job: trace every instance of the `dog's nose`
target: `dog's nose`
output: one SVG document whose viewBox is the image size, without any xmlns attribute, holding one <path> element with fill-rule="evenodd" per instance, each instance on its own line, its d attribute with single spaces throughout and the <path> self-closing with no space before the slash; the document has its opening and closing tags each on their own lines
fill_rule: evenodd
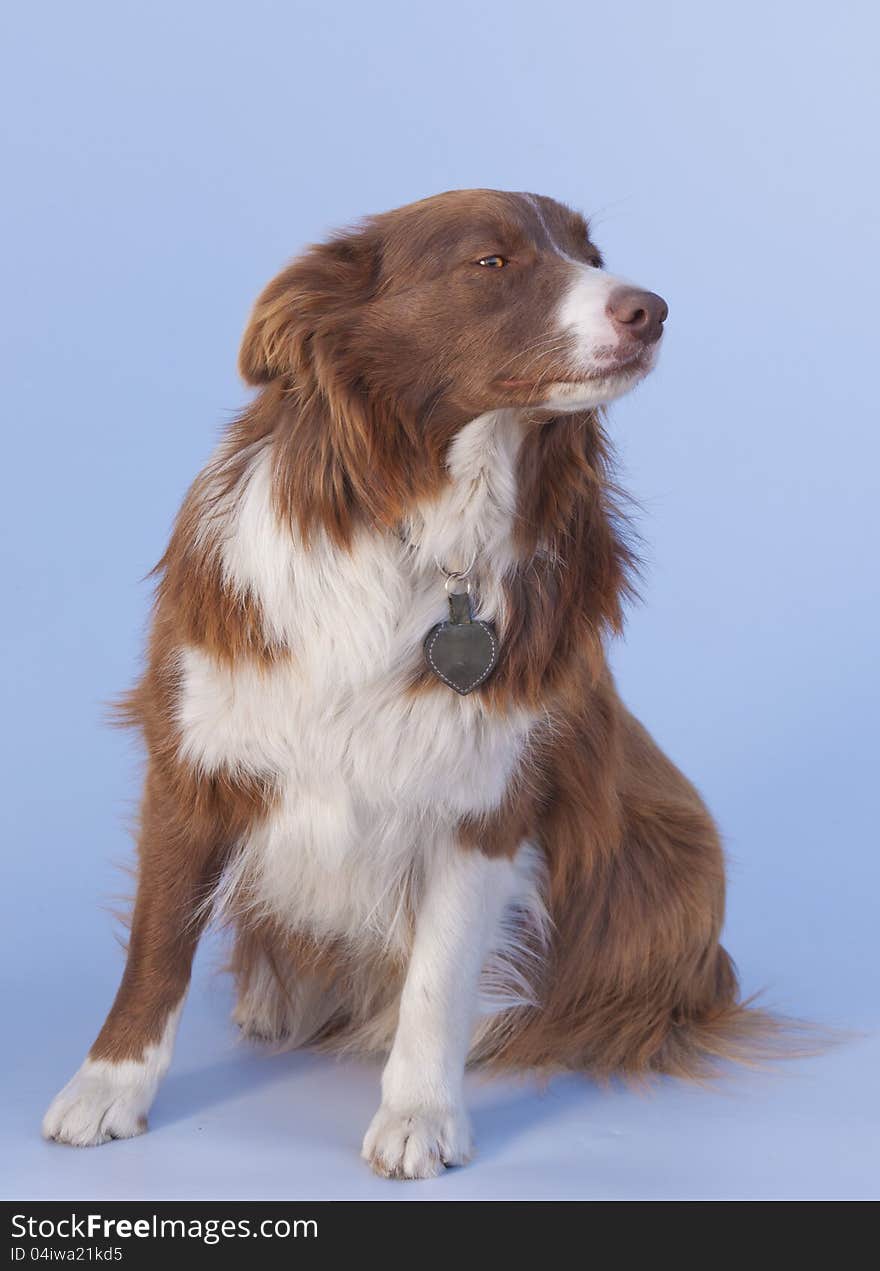
<svg viewBox="0 0 880 1271">
<path fill-rule="evenodd" d="M 661 336 L 664 322 L 668 314 L 668 307 L 663 298 L 654 293 L 630 287 L 617 287 L 610 295 L 605 309 L 616 329 L 622 334 L 626 334 L 647 345 L 656 342 Z"/>
</svg>

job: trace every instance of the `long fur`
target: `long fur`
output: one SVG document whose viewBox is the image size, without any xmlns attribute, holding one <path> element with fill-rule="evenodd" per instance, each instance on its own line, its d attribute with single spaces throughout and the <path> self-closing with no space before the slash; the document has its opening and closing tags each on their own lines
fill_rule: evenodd
<svg viewBox="0 0 880 1271">
<path fill-rule="evenodd" d="M 161 563 L 146 672 L 121 712 L 144 736 L 149 759 L 139 838 L 139 882 L 126 977 L 80 1079 L 92 1091 L 98 1065 L 168 1061 L 170 1020 L 181 1004 L 198 935 L 212 916 L 232 927 L 237 1020 L 247 1035 L 276 1042 L 391 1052 L 397 1091 L 406 1086 L 392 1049 L 396 1032 L 415 1047 L 454 1016 L 422 1017 L 412 984 L 419 978 L 452 1013 L 454 960 L 441 965 L 430 941 L 483 970 L 484 1014 L 460 1055 L 493 1067 L 702 1077 L 719 1062 L 774 1049 L 775 1021 L 740 1000 L 734 966 L 719 941 L 724 915 L 725 868 L 719 835 L 699 795 L 621 703 L 606 662 L 606 641 L 620 630 L 636 567 L 599 408 L 650 368 L 666 305 L 605 275 L 583 218 L 549 199 L 472 190 L 443 196 L 382 216 L 310 250 L 265 288 L 245 331 L 239 367 L 257 392 L 187 496 Z M 423 634 L 445 615 L 441 565 L 460 569 L 474 557 L 476 615 L 496 622 L 501 646 L 496 672 L 467 699 L 433 679 L 420 656 Z M 388 1172 L 429 1173 L 447 1135 L 452 1159 L 465 1159 L 468 1137 L 457 1113 L 427 1136 L 421 1158 L 386 1156 L 395 1130 L 384 1110 L 367 1139 Z M 101 1142 L 99 1113 L 69 1133 L 57 1108 L 47 1122 L 54 1137 Z M 493 243 L 508 251 L 497 279 L 470 261 Z M 118 1124 L 140 1122 L 143 1102 L 134 1097 Z M 650 339 L 630 335 L 635 320 L 654 323 Z M 453 1060 L 437 1081 L 454 1085 Z M 137 1089 L 155 1085 L 154 1062 Z"/>
</svg>

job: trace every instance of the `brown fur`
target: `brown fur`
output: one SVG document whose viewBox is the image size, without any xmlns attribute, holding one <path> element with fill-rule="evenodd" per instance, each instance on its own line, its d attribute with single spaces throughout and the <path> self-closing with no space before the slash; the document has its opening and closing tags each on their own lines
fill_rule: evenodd
<svg viewBox="0 0 880 1271">
<path fill-rule="evenodd" d="M 107 1058 L 138 1057 L 184 992 L 208 893 L 236 842 L 272 804 L 272 782 L 203 777 L 180 760 L 174 713 L 177 648 L 189 642 L 224 660 L 270 661 L 290 654 L 269 642 L 256 600 L 231 593 L 222 575 L 210 526 L 210 501 L 234 489 L 251 449 L 273 436 L 275 511 L 306 536 L 325 530 L 343 551 L 358 528 L 396 529 L 412 506 L 443 487 L 445 454 L 459 426 L 489 408 L 535 402 L 540 383 L 565 377 L 566 350 L 526 357 L 531 340 L 559 296 L 561 266 L 551 260 L 533 271 L 529 305 L 506 304 L 508 280 L 479 281 L 463 266 L 454 276 L 440 266 L 449 255 L 504 250 L 526 265 L 538 260 L 544 230 L 524 200 L 495 192 L 475 191 L 443 196 L 387 214 L 306 253 L 265 289 L 255 307 L 241 347 L 241 374 L 260 392 L 228 435 L 225 486 L 202 477 L 190 491 L 163 559 L 147 671 L 124 709 L 144 734 L 150 758 L 140 837 L 140 879 L 127 967 L 119 995 L 91 1054 Z M 521 564 L 507 582 L 508 618 L 497 671 L 479 691 L 495 711 L 521 704 L 548 711 L 555 725 L 515 779 L 498 813 L 460 825 L 462 849 L 509 855 L 525 837 L 537 842 L 546 856 L 552 933 L 536 988 L 540 1006 L 510 1013 L 482 1037 L 475 1055 L 501 1067 L 583 1068 L 595 1072 L 701 1074 L 716 1057 L 738 1057 L 768 1022 L 738 1003 L 735 971 L 719 940 L 724 913 L 724 866 L 717 831 L 699 796 L 621 704 L 605 662 L 604 639 L 620 629 L 633 563 L 618 516 L 606 442 L 596 413 L 550 417 L 535 410 L 520 457 L 517 538 Z M 318 1041 L 361 1044 L 392 1029 L 402 968 L 282 933 L 260 919 L 240 919 L 232 965 L 244 996 L 264 962 L 275 970 L 278 1032 L 284 1031 L 285 1002 L 303 976 L 318 980 L 334 993 L 334 1011 L 316 1028 Z M 546 221 L 570 254 L 592 263 L 598 258 L 582 218 L 549 200 L 539 200 Z M 535 392 L 517 395 L 491 380 L 492 361 L 535 374 Z M 449 691 L 420 676 L 412 692 Z"/>
</svg>

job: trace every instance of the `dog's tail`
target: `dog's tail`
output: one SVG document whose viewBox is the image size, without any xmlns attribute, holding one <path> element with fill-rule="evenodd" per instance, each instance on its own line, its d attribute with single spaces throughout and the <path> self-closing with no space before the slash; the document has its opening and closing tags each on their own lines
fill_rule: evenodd
<svg viewBox="0 0 880 1271">
<path fill-rule="evenodd" d="M 637 1054 L 635 1065 L 624 1063 L 623 1073 L 637 1078 L 651 1073 L 666 1074 L 700 1082 L 715 1078 L 731 1064 L 762 1070 L 778 1060 L 802 1058 L 822 1053 L 835 1039 L 831 1031 L 814 1024 L 777 1013 L 756 1005 L 756 995 L 744 1000 L 734 1000 L 689 1018 L 672 1018 L 658 1047 L 646 1055 Z"/>
<path fill-rule="evenodd" d="M 637 1084 L 663 1074 L 705 1083 L 735 1063 L 762 1070 L 776 1060 L 798 1058 L 821 1053 L 841 1038 L 834 1031 L 781 1015 L 756 1005 L 755 998 L 741 999 L 734 965 L 726 951 L 717 943 L 684 992 L 665 976 L 647 976 L 638 984 L 598 982 L 587 971 L 577 985 L 551 962 L 546 981 L 534 992 L 539 1005 L 502 1013 L 483 1027 L 472 1059 L 495 1068 L 585 1072 L 602 1081 L 617 1076 Z"/>
</svg>

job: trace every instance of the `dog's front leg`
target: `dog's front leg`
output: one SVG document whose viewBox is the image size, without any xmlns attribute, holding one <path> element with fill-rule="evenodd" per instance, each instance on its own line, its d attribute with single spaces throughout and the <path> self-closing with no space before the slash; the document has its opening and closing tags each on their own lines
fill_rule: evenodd
<svg viewBox="0 0 880 1271">
<path fill-rule="evenodd" d="M 480 973 L 514 882 L 513 866 L 507 859 L 488 859 L 479 852 L 450 844 L 435 856 L 421 897 L 410 960 L 402 993 L 395 1039 L 382 1078 L 382 1103 L 365 1136 L 362 1154 L 376 1172 L 388 1177 L 425 1178 L 437 1175 L 445 1166 L 465 1163 L 472 1152 L 471 1131 L 463 1100 L 464 1069 L 475 1020 Z"/>
<path fill-rule="evenodd" d="M 208 915 L 204 907 L 222 862 L 216 839 L 195 818 L 177 810 L 160 783 L 148 778 L 139 847 L 139 879 L 125 971 L 112 1008 L 84 1063 L 52 1102 L 42 1123 L 45 1137 L 77 1146 L 89 1146 L 136 1135 L 146 1130 L 147 1114 L 159 1084 L 169 1065 L 197 942 Z"/>
</svg>

